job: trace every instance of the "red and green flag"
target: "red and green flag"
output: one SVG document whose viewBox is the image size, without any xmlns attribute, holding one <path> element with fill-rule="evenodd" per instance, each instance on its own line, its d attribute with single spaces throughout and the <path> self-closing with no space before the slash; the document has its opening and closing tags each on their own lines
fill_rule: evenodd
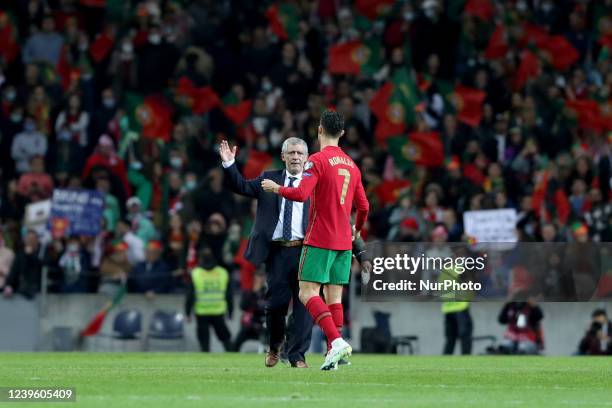
<svg viewBox="0 0 612 408">
<path fill-rule="evenodd" d="M 505 28 L 502 24 L 498 24 L 492 34 L 490 38 L 484 53 L 486 59 L 492 60 L 502 58 L 506 55 L 509 50 L 508 34 Z"/>
<path fill-rule="evenodd" d="M 394 180 L 388 180 L 383 182 L 374 188 L 374 192 L 379 201 L 379 205 L 384 206 L 390 204 L 396 204 L 399 198 L 403 191 L 407 190 L 411 185 L 410 181 L 401 179 Z"/>
<path fill-rule="evenodd" d="M 413 132 L 406 136 L 399 136 L 388 139 L 388 149 L 392 156 L 397 167 L 408 170 L 412 168 L 415 164 L 420 166 L 431 167 L 438 167 L 444 165 L 444 147 L 439 132 L 425 131 Z"/>
<path fill-rule="evenodd" d="M 210 86 L 202 87 L 196 87 L 191 80 L 184 76 L 179 79 L 176 89 L 175 87 L 175 95 L 178 103 L 190 109 L 193 114 L 200 115 L 205 114 L 220 104 L 220 100 L 216 92 Z"/>
<path fill-rule="evenodd" d="M 540 75 L 541 69 L 540 61 L 537 57 L 533 52 L 527 50 L 522 53 L 521 58 L 520 64 L 514 78 L 513 85 L 514 90 L 517 91 L 523 88 L 527 82 L 527 81 Z"/>
<path fill-rule="evenodd" d="M 546 60 L 558 71 L 564 71 L 566 70 L 579 60 L 580 56 L 579 52 L 574 47 L 566 38 L 560 35 L 549 36 L 536 44 L 536 45 L 545 56 Z"/>
<path fill-rule="evenodd" d="M 483 110 L 482 106 L 486 96 L 485 92 L 474 88 L 470 88 L 462 85 L 458 85 L 454 88 L 454 92 L 450 96 L 451 101 L 457 113 L 457 119 L 462 122 L 472 127 L 476 127 L 479 125 L 483 115 Z"/>
<path fill-rule="evenodd" d="M 591 130 L 597 133 L 600 133 L 612 130 L 612 120 L 610 116 L 605 116 L 597 102 L 593 100 L 588 99 L 586 100 L 567 100 L 565 104 L 576 116 L 578 123 L 582 128 Z"/>
<path fill-rule="evenodd" d="M 332 74 L 342 74 L 357 75 L 361 73 L 369 74 L 373 74 L 379 70 L 382 64 L 382 49 L 380 41 L 375 39 L 372 39 L 363 41 L 355 40 L 329 47 L 328 71 Z"/>
<path fill-rule="evenodd" d="M 240 126 L 244 124 L 251 115 L 252 107 L 252 100 L 239 100 L 235 93 L 231 91 L 223 98 L 222 103 L 222 109 L 227 118 L 231 120 L 236 126 Z"/>
<path fill-rule="evenodd" d="M 130 129 L 141 134 L 143 138 L 158 139 L 168 142 L 173 126 L 172 118 L 173 112 L 173 107 L 164 96 L 160 94 L 145 96 L 133 93 L 126 94 L 126 103 L 128 110 Z"/>
<path fill-rule="evenodd" d="M 299 20 L 298 11 L 295 5 L 287 3 L 273 3 L 267 10 L 265 14 L 271 31 L 282 41 L 293 41 L 297 39 L 299 32 Z"/>
<path fill-rule="evenodd" d="M 99 333 L 103 325 L 105 319 L 109 312 L 118 305 L 120 304 L 126 292 L 125 286 L 121 286 L 117 291 L 114 296 L 112 300 L 106 303 L 92 318 L 84 329 L 80 333 L 79 337 L 86 337 L 93 336 Z"/>
<path fill-rule="evenodd" d="M 111 32 L 107 30 L 102 33 L 97 35 L 90 47 L 90 54 L 92 58 L 96 63 L 99 63 L 108 57 L 115 43 L 115 36 Z"/>
<path fill-rule="evenodd" d="M 388 137 L 402 135 L 409 126 L 414 123 L 416 115 L 415 110 L 419 104 L 420 100 L 417 86 L 415 81 L 411 76 L 407 69 L 403 68 L 396 71 L 393 75 L 391 82 L 385 83 L 373 97 L 368 105 L 378 120 L 378 123 L 375 130 L 375 136 L 379 142 L 383 143 Z"/>
<path fill-rule="evenodd" d="M 273 163 L 273 159 L 268 153 L 260 151 L 252 150 L 249 153 L 247 160 L 244 166 L 243 171 L 244 177 L 248 179 L 252 179 L 257 177 Z"/>
<path fill-rule="evenodd" d="M 551 180 L 550 172 L 546 169 L 538 173 L 536 178 L 537 180 L 532 197 L 532 207 L 538 217 L 543 216 L 545 220 L 551 222 L 554 216 L 561 224 L 566 224 L 571 212 L 571 206 L 567 196 L 561 184 L 555 180 Z"/>
<path fill-rule="evenodd" d="M 0 10 L 0 54 L 6 62 L 10 64 L 16 57 L 19 51 L 18 35 L 17 26 L 11 17 L 7 12 Z"/>
<path fill-rule="evenodd" d="M 383 17 L 389 14 L 393 8 L 397 0 L 355 0 L 355 8 L 358 14 L 365 17 L 371 21 L 377 20 L 378 18 Z"/>
</svg>

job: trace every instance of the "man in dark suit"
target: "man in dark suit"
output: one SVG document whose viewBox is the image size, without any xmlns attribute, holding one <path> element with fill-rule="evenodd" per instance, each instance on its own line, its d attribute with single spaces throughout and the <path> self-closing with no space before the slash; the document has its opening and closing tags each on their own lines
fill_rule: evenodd
<svg viewBox="0 0 612 408">
<path fill-rule="evenodd" d="M 312 319 L 298 298 L 298 285 L 297 274 L 303 238 L 308 222 L 309 201 L 303 203 L 288 201 L 278 195 L 265 193 L 261 187 L 261 182 L 265 177 L 285 186 L 298 186 L 301 179 L 304 166 L 308 156 L 307 144 L 301 139 L 292 137 L 283 142 L 281 157 L 287 169 L 267 171 L 255 179 L 245 180 L 239 172 L 235 163 L 236 147 L 230 148 L 227 142 L 223 141 L 220 146 L 220 154 L 229 185 L 235 193 L 258 199 L 255 221 L 244 257 L 257 266 L 262 263 L 266 264 L 268 290 L 267 295 L 266 321 L 269 332 L 269 349 L 266 355 L 265 366 L 274 367 L 280 359 L 280 350 L 285 334 L 286 317 L 289 305 L 292 300 L 294 325 L 291 336 L 287 340 L 287 354 L 292 367 L 306 368 L 305 354 L 309 347 L 312 329 Z"/>
</svg>

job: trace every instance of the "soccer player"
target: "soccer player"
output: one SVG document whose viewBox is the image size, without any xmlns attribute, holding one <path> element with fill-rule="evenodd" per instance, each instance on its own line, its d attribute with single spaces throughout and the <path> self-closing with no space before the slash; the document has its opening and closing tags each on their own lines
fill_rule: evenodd
<svg viewBox="0 0 612 408">
<path fill-rule="evenodd" d="M 339 138 L 343 135 L 344 121 L 341 115 L 334 111 L 327 110 L 322 114 L 318 134 L 321 150 L 311 156 L 304 168 L 303 178 L 298 187 L 283 187 L 268 179 L 261 181 L 264 191 L 276 193 L 287 199 L 295 201 L 304 201 L 310 197 L 311 201 L 309 224 L 305 235 L 298 275 L 299 281 L 299 297 L 315 321 L 322 329 L 331 345 L 321 369 L 325 370 L 336 369 L 339 361 L 347 359 L 351 354 L 352 348 L 341 336 L 338 329 L 343 326 L 343 311 L 341 303 L 343 285 L 348 284 L 352 257 L 352 240 L 358 237 L 367 217 L 369 206 L 361 180 L 361 173 L 353 160 L 338 147 Z M 350 222 L 353 202 L 357 210 L 354 233 Z M 327 304 L 319 296 L 321 285 L 324 285 L 324 293 Z"/>
</svg>

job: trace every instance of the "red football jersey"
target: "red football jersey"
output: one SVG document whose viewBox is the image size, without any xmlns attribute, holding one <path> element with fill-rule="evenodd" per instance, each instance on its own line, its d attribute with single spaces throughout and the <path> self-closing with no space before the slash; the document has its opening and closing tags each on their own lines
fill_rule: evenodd
<svg viewBox="0 0 612 408">
<path fill-rule="evenodd" d="M 328 146 L 319 152 L 312 155 L 306 164 L 302 179 L 297 188 L 283 187 L 279 188 L 279 194 L 287 199 L 302 202 L 309 198 L 311 199 L 309 224 L 305 235 L 304 244 L 331 250 L 350 250 L 352 246 L 352 229 L 350 219 L 354 202 L 357 212 L 355 227 L 360 231 L 368 215 L 369 206 L 362 183 L 360 170 L 350 157 L 343 152 L 341 148 L 334 146 Z"/>
</svg>

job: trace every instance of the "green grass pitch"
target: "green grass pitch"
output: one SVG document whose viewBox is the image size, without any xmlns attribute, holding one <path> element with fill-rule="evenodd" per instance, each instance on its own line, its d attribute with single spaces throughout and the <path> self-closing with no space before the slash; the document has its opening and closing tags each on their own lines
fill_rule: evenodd
<svg viewBox="0 0 612 408">
<path fill-rule="evenodd" d="M 77 403 L 0 403 L 0 408 L 37 406 L 62 407 L 136 407 L 140 408 L 209 407 L 351 407 L 496 407 L 612 407 L 612 360 L 608 358 L 542 357 L 426 357 L 363 355 L 356 354 L 352 358 L 353 365 L 330 372 L 321 372 L 317 366 L 323 361 L 321 356 L 310 356 L 311 369 L 292 369 L 282 365 L 270 369 L 263 367 L 263 355 L 249 354 L 135 353 L 92 353 L 18 354 L 0 354 L 0 387 L 76 387 Z"/>
</svg>

